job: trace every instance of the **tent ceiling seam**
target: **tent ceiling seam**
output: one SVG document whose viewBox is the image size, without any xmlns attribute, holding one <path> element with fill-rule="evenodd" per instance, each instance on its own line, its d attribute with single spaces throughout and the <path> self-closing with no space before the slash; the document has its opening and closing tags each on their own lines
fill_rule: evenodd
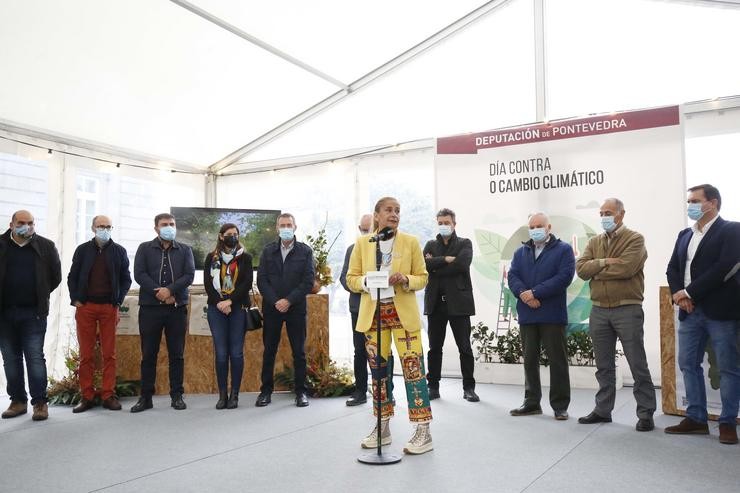
<svg viewBox="0 0 740 493">
<path fill-rule="evenodd" d="M 258 38 L 212 14 L 185 0 L 170 0 L 171 2 L 196 15 L 235 35 L 304 70 L 342 89 L 347 89 L 347 84 L 300 60 Z"/>
</svg>

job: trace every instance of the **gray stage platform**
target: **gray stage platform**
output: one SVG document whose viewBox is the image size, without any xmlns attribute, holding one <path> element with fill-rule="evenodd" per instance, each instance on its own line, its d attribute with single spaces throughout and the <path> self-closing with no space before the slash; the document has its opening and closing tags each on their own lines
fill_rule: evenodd
<svg viewBox="0 0 740 493">
<path fill-rule="evenodd" d="M 591 411 L 594 391 L 574 390 L 570 421 L 555 422 L 547 405 L 543 416 L 512 418 L 507 411 L 521 403 L 524 389 L 516 386 L 477 385 L 482 403 L 468 403 L 462 399 L 460 380 L 445 379 L 441 387 L 442 399 L 433 402 L 434 421 L 431 428 L 436 450 L 421 456 L 407 456 L 397 465 L 381 467 L 362 465 L 355 460 L 362 452 L 358 442 L 373 426 L 369 405 L 347 408 L 343 399 L 312 399 L 309 408 L 295 408 L 291 394 L 276 394 L 270 407 L 254 408 L 255 394 L 242 394 L 240 409 L 215 411 L 215 396 L 186 395 L 187 411 L 171 410 L 168 397 L 155 398 L 155 409 L 135 415 L 127 411 L 136 399 L 125 399 L 123 412 L 113 412 L 98 408 L 75 416 L 68 407 L 51 407 L 49 421 L 34 424 L 28 416 L 0 421 L 0 491 L 109 492 L 189 491 L 310 492 L 446 492 L 451 491 L 510 492 L 661 492 L 740 492 L 740 447 L 718 444 L 716 422 L 712 427 L 712 436 L 679 437 L 664 434 L 661 428 L 678 422 L 680 418 L 656 414 L 657 430 L 647 433 L 634 432 L 634 404 L 629 387 L 619 391 L 612 425 L 578 425 L 576 418 Z M 413 430 L 406 417 L 405 396 L 398 395 L 397 415 L 391 423 L 394 441 L 389 450 L 399 453 Z M 7 398 L 0 398 L 0 407 L 7 407 Z M 402 389 L 402 380 L 396 376 L 397 388 Z"/>
</svg>

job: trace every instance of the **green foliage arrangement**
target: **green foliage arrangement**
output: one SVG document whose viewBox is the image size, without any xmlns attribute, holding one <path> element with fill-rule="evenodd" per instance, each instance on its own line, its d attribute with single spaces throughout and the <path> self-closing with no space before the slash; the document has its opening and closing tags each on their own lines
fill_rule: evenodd
<svg viewBox="0 0 740 493">
<path fill-rule="evenodd" d="M 336 235 L 330 245 L 327 247 L 328 241 L 326 233 L 326 226 L 328 219 L 327 215 L 327 220 L 319 231 L 316 236 L 306 234 L 306 242 L 313 250 L 316 275 L 316 279 L 320 286 L 327 286 L 333 283 L 331 268 L 328 263 L 329 254 L 336 241 L 341 233 L 341 231 Z"/>
<path fill-rule="evenodd" d="M 354 381 L 354 376 L 351 370 L 345 367 L 340 367 L 325 355 L 320 354 L 316 357 L 307 357 L 307 394 L 312 397 L 334 397 L 350 395 L 355 390 Z M 283 370 L 277 373 L 274 378 L 277 385 L 283 386 L 294 391 L 294 371 L 292 367 L 286 366 Z"/>
<path fill-rule="evenodd" d="M 69 349 L 65 358 L 65 366 L 68 373 L 60 380 L 49 377 L 49 386 L 47 390 L 47 396 L 51 405 L 74 405 L 80 402 L 82 396 L 80 390 L 78 369 L 80 360 L 78 351 Z M 139 394 L 140 390 L 140 383 L 137 381 L 126 381 L 118 379 L 115 388 L 115 392 L 119 397 L 134 396 Z M 99 388 L 102 381 L 102 370 L 96 369 L 93 375 L 93 379 L 95 388 Z M 95 403 L 100 405 L 100 398 L 96 395 Z M 96 348 L 96 354 L 99 354 L 99 348 Z"/>
<path fill-rule="evenodd" d="M 508 332 L 497 337 L 482 321 L 471 327 L 471 342 L 477 354 L 478 361 L 489 363 L 495 362 L 511 364 L 523 363 L 523 349 L 519 327 L 513 327 Z M 595 366 L 595 359 L 593 343 L 588 332 L 584 331 L 572 331 L 567 335 L 566 342 L 568 358 L 570 366 Z M 540 354 L 540 364 L 546 367 L 549 363 L 543 348 Z M 617 350 L 615 358 L 618 358 L 624 354 L 622 350 Z"/>
</svg>

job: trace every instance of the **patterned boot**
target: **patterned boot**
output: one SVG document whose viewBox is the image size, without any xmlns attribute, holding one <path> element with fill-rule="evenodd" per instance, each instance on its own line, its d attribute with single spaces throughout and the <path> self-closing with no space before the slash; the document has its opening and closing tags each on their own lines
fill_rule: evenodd
<svg viewBox="0 0 740 493">
<path fill-rule="evenodd" d="M 427 452 L 433 450 L 433 446 L 432 439 L 429 428 L 429 423 L 422 423 L 417 425 L 416 429 L 414 434 L 404 448 L 404 453 L 415 455 L 422 454 Z"/>
<path fill-rule="evenodd" d="M 372 449 L 377 448 L 378 429 L 376 424 L 373 430 L 368 436 L 363 439 L 361 443 L 361 447 L 367 449 Z M 391 434 L 389 426 L 389 420 L 381 420 L 381 444 L 384 446 L 390 445 L 392 442 Z"/>
</svg>

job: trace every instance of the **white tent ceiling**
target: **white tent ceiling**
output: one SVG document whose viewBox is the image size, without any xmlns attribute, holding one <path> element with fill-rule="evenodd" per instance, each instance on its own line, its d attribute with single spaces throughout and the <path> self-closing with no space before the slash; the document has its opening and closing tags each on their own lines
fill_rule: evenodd
<svg viewBox="0 0 740 493">
<path fill-rule="evenodd" d="M 71 136 L 206 167 L 338 91 L 339 87 L 202 18 L 174 2 L 163 0 L 69 0 L 64 2 L 37 0 L 3 0 L 0 4 L 0 120 Z M 335 0 L 266 2 L 222 0 L 196 0 L 191 4 L 347 85 L 478 7 L 482 0 L 428 0 L 357 2 Z M 378 142 L 364 131 L 361 138 L 350 138 L 348 144 L 376 144 L 396 140 L 381 131 Z M 270 157 L 303 153 L 306 149 L 277 148 Z M 331 150 L 343 147 L 335 138 L 330 147 L 310 150 Z M 351 118 L 339 125 L 352 125 Z"/>
<path fill-rule="evenodd" d="M 598 100 L 606 91 L 618 105 L 602 109 L 584 94 L 575 96 L 591 111 L 625 109 L 645 104 L 667 104 L 685 101 L 684 95 L 703 97 L 736 94 L 735 72 L 718 66 L 735 66 L 729 56 L 738 34 L 730 27 L 738 17 L 738 0 L 611 1 L 595 6 L 593 1 L 501 0 L 418 0 L 361 2 L 341 0 L 259 2 L 255 0 L 1 0 L 0 5 L 0 130 L 19 128 L 118 151 L 117 156 L 135 156 L 216 171 L 228 165 L 235 171 L 290 157 L 346 149 L 354 149 L 572 115 L 562 110 L 562 95 L 552 115 L 548 110 L 550 93 L 565 94 L 577 79 Z M 630 74 L 640 66 L 640 75 L 660 80 L 693 79 L 674 92 L 672 83 L 657 98 L 654 92 L 638 90 L 642 79 Z M 630 34 L 634 42 L 602 45 L 605 35 L 626 32 L 642 12 L 646 24 Z M 558 58 L 558 71 L 545 88 L 546 43 L 559 43 L 550 53 Z M 634 60 L 626 80 L 611 77 L 612 68 Z M 674 61 L 668 64 L 666 38 L 675 46 L 698 46 L 694 51 L 675 48 Z M 545 6 L 552 12 L 549 33 L 541 25 Z M 656 64 L 655 55 L 644 56 L 644 44 L 649 43 L 664 65 Z M 701 39 L 690 39 L 700 26 Z M 616 85 L 597 89 L 611 79 Z"/>
</svg>

